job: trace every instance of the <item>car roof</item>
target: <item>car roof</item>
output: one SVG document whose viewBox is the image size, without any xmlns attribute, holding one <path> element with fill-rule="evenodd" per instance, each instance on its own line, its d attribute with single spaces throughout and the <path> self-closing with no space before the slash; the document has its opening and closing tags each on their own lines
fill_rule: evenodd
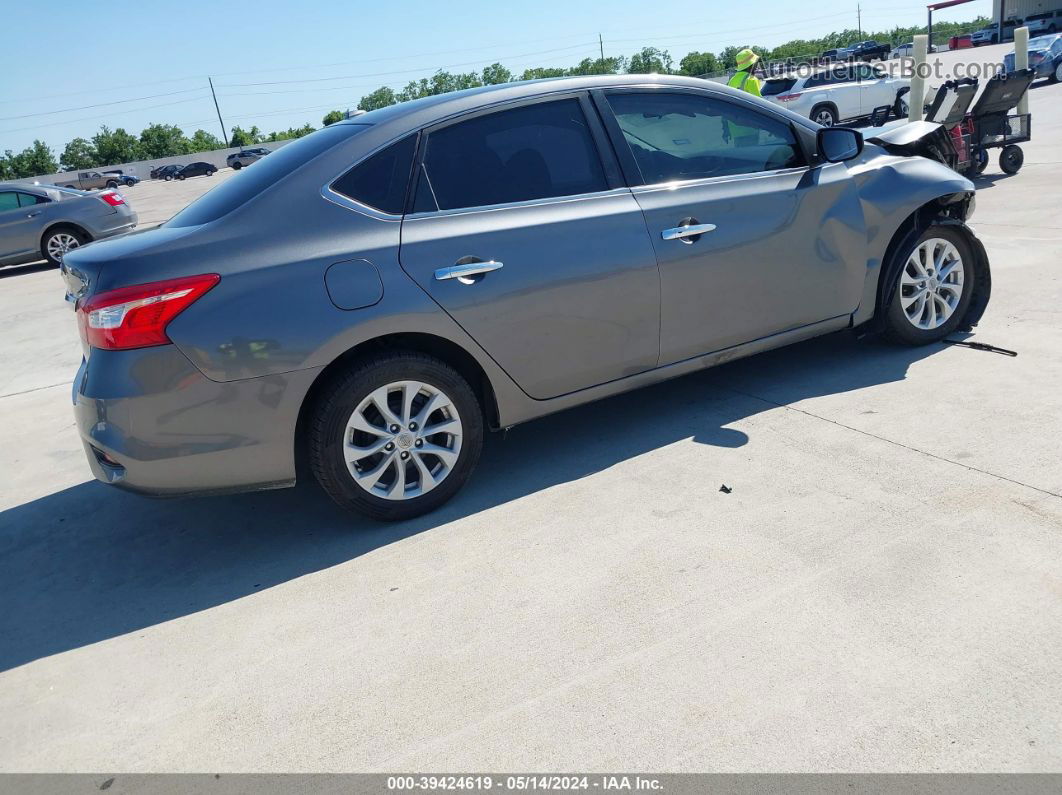
<svg viewBox="0 0 1062 795">
<path fill-rule="evenodd" d="M 745 93 L 716 82 L 698 78 L 669 75 L 637 75 L 626 74 L 566 77 L 513 82 L 496 85 L 484 86 L 417 99 L 385 107 L 336 123 L 342 125 L 377 125 L 397 123 L 400 119 L 411 126 L 423 127 L 456 114 L 495 104 L 563 92 L 626 87 L 683 87 L 707 90 L 722 95 L 748 97 Z"/>
</svg>

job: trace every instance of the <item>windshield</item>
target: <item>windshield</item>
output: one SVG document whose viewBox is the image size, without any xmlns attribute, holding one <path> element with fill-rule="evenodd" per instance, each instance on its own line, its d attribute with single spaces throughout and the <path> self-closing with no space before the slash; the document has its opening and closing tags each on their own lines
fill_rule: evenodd
<svg viewBox="0 0 1062 795">
<path fill-rule="evenodd" d="M 333 124 L 284 146 L 259 162 L 235 175 L 191 204 L 166 223 L 164 227 L 182 227 L 199 225 L 213 221 L 231 212 L 278 181 L 336 144 L 369 128 L 369 124 Z"/>
</svg>

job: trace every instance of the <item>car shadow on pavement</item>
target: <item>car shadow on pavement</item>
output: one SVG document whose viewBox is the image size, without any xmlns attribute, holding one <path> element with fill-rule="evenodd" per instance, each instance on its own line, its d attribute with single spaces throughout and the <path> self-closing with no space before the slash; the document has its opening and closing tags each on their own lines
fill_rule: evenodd
<svg viewBox="0 0 1062 795">
<path fill-rule="evenodd" d="M 10 266 L 0 267 L 0 279 L 7 278 L 11 278 L 56 269 L 52 264 L 43 260 L 35 263 L 17 266 Z"/>
<path fill-rule="evenodd" d="M 89 481 L 0 513 L 0 587 L 5 595 L 0 616 L 0 671 L 210 608 L 347 561 L 395 541 L 430 530 L 444 531 L 447 523 L 602 470 L 630 458 L 683 439 L 720 447 L 740 447 L 749 441 L 743 431 L 728 426 L 776 406 L 828 394 L 842 393 L 905 378 L 910 363 L 942 350 L 939 345 L 911 350 L 838 334 L 775 351 L 547 417 L 489 438 L 482 462 L 465 490 L 436 513 L 403 523 L 376 524 L 337 509 L 311 481 L 292 489 L 234 496 L 152 501 Z"/>
</svg>

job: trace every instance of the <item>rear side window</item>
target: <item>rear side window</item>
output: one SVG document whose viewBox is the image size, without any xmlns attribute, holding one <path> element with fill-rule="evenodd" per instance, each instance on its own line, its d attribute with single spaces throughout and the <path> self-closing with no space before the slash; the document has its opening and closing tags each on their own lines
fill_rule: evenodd
<svg viewBox="0 0 1062 795">
<path fill-rule="evenodd" d="M 336 123 L 294 141 L 280 148 L 252 168 L 243 170 L 206 194 L 180 212 L 163 226 L 169 227 L 182 227 L 198 225 L 213 221 L 231 212 L 320 154 L 350 137 L 367 129 L 372 125 Z"/>
<path fill-rule="evenodd" d="M 19 207 L 18 195 L 14 192 L 0 192 L 0 212 L 16 209 Z"/>
<path fill-rule="evenodd" d="M 416 211 L 457 209 L 567 196 L 606 190 L 607 185 L 601 162 L 585 117 L 577 99 L 567 99 L 551 102 L 543 102 L 488 114 L 429 133 L 414 205 Z"/>
<path fill-rule="evenodd" d="M 18 196 L 20 204 L 23 207 L 31 206 L 42 203 L 46 203 L 49 199 L 35 195 L 23 193 L 19 193 Z"/>
<path fill-rule="evenodd" d="M 394 143 L 355 166 L 331 185 L 333 190 L 357 202 L 393 215 L 402 214 L 417 140 L 415 134 Z"/>
</svg>

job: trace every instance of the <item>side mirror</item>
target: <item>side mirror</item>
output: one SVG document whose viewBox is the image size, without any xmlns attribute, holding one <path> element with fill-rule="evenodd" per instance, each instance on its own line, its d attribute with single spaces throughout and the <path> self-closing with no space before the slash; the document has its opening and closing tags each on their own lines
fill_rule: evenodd
<svg viewBox="0 0 1062 795">
<path fill-rule="evenodd" d="M 863 149 L 863 137 L 859 131 L 841 127 L 827 127 L 817 130 L 817 148 L 819 156 L 827 162 L 842 162 L 850 160 L 859 156 Z"/>
</svg>

